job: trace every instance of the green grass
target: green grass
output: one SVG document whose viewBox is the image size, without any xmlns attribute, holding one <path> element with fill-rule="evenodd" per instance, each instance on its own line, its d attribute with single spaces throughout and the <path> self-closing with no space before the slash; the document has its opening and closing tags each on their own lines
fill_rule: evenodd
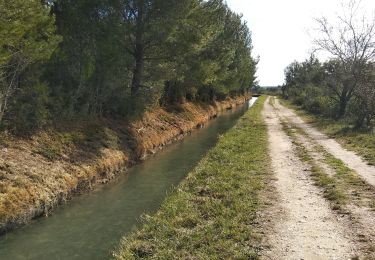
<svg viewBox="0 0 375 260">
<path fill-rule="evenodd" d="M 361 206 L 363 205 L 367 207 L 374 208 L 375 196 L 375 188 L 370 185 L 360 177 L 357 173 L 346 166 L 344 162 L 330 154 L 324 150 L 324 162 L 337 172 L 334 177 L 336 186 L 340 187 L 340 189 L 346 191 L 346 195 L 350 198 L 351 203 Z M 324 149 L 321 146 L 320 149 Z"/>
<path fill-rule="evenodd" d="M 337 185 L 337 182 L 335 178 L 327 175 L 310 154 L 310 153 L 298 140 L 297 135 L 303 134 L 303 131 L 301 129 L 294 127 L 290 127 L 286 122 L 282 122 L 283 129 L 287 135 L 291 137 L 294 145 L 295 145 L 298 157 L 305 162 L 310 166 L 311 176 L 316 185 L 322 188 L 324 197 L 331 202 L 332 209 L 337 210 L 341 210 L 347 204 L 348 200 L 343 188 Z"/>
<path fill-rule="evenodd" d="M 375 134 L 354 129 L 348 126 L 347 122 L 339 121 L 334 121 L 333 119 L 329 119 L 316 115 L 311 114 L 304 110 L 300 107 L 294 105 L 290 102 L 285 100 L 281 100 L 283 104 L 295 110 L 296 110 L 297 114 L 303 118 L 305 122 L 310 123 L 325 133 L 329 136 L 336 139 L 347 149 L 355 152 L 361 156 L 371 165 L 375 165 Z"/>
<path fill-rule="evenodd" d="M 254 224 L 256 217 L 256 213 L 260 206 L 259 193 L 265 186 L 270 177 L 268 148 L 266 127 L 261 116 L 261 111 L 266 97 L 261 97 L 257 102 L 238 122 L 235 127 L 221 137 L 216 147 L 209 151 L 199 164 L 177 188 L 174 192 L 168 195 L 158 212 L 153 216 L 146 216 L 142 228 L 123 238 L 118 248 L 113 254 L 116 259 L 249 259 L 257 259 L 259 236 L 254 233 Z"/>
<path fill-rule="evenodd" d="M 375 189 L 359 177 L 357 173 L 346 166 L 342 160 L 336 158 L 331 154 L 326 151 L 323 147 L 317 144 L 301 129 L 293 125 L 294 132 L 284 121 L 283 123 L 284 131 L 293 139 L 294 143 L 297 147 L 299 157 L 310 165 L 313 179 L 317 185 L 323 188 L 324 194 L 329 201 L 334 202 L 332 205 L 334 209 L 342 209 L 346 204 L 351 203 L 356 205 L 369 207 L 375 210 Z M 306 138 L 315 143 L 313 148 L 316 152 L 321 154 L 323 158 L 322 163 L 324 163 L 334 170 L 335 174 L 332 176 L 328 176 L 324 171 L 312 157 L 305 147 L 300 143 L 298 141 L 296 136 L 297 134 L 302 135 Z"/>
<path fill-rule="evenodd" d="M 34 150 L 33 151 L 34 153 L 42 155 L 44 157 L 49 160 L 53 161 L 59 159 L 61 155 L 61 151 L 58 147 L 48 146 L 45 145 L 41 147 Z"/>
</svg>

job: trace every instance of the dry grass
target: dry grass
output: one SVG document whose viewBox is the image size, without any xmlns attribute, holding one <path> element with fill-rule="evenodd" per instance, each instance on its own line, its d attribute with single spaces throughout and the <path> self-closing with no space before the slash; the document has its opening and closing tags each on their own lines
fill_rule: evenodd
<svg viewBox="0 0 375 260">
<path fill-rule="evenodd" d="M 336 204 L 332 205 L 335 209 L 342 208 L 347 204 L 352 204 L 358 206 L 363 206 L 367 208 L 373 208 L 375 199 L 375 188 L 368 184 L 354 171 L 348 168 L 343 161 L 334 157 L 333 155 L 329 153 L 320 145 L 314 141 L 301 129 L 294 125 L 291 126 L 284 122 L 283 125 L 284 129 L 293 139 L 301 158 L 309 163 L 311 166 L 312 175 L 317 185 L 323 188 L 327 199 Z M 318 162 L 313 157 L 309 151 L 298 141 L 298 135 L 302 136 L 310 141 L 313 145 L 312 150 L 316 153 L 320 154 L 322 159 Z M 323 170 L 320 164 L 324 164 L 334 171 L 334 175 L 330 176 Z"/>
<path fill-rule="evenodd" d="M 118 259 L 258 259 L 258 246 L 260 237 L 253 231 L 256 224 L 256 214 L 260 206 L 259 194 L 266 186 L 271 174 L 269 161 L 267 131 L 261 115 L 263 104 L 265 97 L 261 97 L 250 111 L 240 119 L 236 126 L 221 137 L 216 147 L 209 151 L 205 157 L 199 164 L 177 188 L 175 192 L 169 194 L 157 214 L 153 216 L 146 216 L 144 226 L 123 239 L 120 246 L 113 256 Z"/>
<path fill-rule="evenodd" d="M 285 100 L 280 100 L 284 105 L 293 109 L 297 112 L 297 114 L 303 118 L 305 122 L 309 123 L 316 127 L 332 138 L 334 138 L 342 144 L 347 149 L 355 152 L 361 156 L 371 165 L 375 165 L 375 133 L 367 132 L 369 131 L 357 130 L 355 129 L 346 122 L 340 121 L 336 121 L 329 119 L 316 115 L 311 114 L 304 110 L 300 107 L 294 105 L 290 102 Z"/>
<path fill-rule="evenodd" d="M 181 138 L 195 128 L 199 124 L 203 124 L 220 111 L 236 104 L 243 103 L 246 99 L 242 97 L 235 100 L 227 100 L 212 106 L 187 103 L 182 106 L 179 112 L 166 110 L 160 108 L 146 114 L 142 120 L 132 123 L 107 121 L 95 122 L 84 122 L 75 125 L 71 124 L 40 132 L 28 139 L 17 139 L 4 133 L 0 133 L 0 233 L 12 228 L 29 222 L 32 218 L 43 215 L 47 215 L 59 204 L 69 199 L 74 193 L 90 190 L 94 184 L 106 182 L 111 179 L 137 160 L 155 152 L 165 145 Z"/>
<path fill-rule="evenodd" d="M 322 187 L 323 195 L 329 202 L 330 200 L 332 209 L 337 210 L 342 210 L 347 203 L 347 197 L 342 187 L 337 186 L 335 178 L 328 175 L 324 171 L 319 163 L 315 160 L 311 154 L 303 144 L 299 141 L 298 136 L 303 135 L 306 137 L 301 129 L 294 126 L 291 126 L 284 121 L 282 123 L 283 129 L 286 133 L 292 140 L 297 152 L 298 157 L 303 161 L 307 163 L 310 167 L 311 176 L 317 186 Z"/>
</svg>

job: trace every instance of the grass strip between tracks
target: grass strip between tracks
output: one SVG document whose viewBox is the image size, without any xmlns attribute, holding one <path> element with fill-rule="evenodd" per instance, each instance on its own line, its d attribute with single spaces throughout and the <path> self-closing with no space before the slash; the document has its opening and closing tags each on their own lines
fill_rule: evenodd
<svg viewBox="0 0 375 260">
<path fill-rule="evenodd" d="M 369 165 L 375 165 L 375 133 L 353 128 L 353 126 L 349 125 L 348 126 L 348 122 L 342 121 L 337 121 L 317 115 L 310 113 L 303 109 L 299 106 L 293 105 L 290 101 L 281 99 L 282 104 L 296 111 L 297 114 L 307 123 L 309 123 L 316 127 L 322 131 L 330 137 L 335 139 L 342 145 L 347 149 L 353 151 L 362 157 L 367 161 Z"/>
</svg>

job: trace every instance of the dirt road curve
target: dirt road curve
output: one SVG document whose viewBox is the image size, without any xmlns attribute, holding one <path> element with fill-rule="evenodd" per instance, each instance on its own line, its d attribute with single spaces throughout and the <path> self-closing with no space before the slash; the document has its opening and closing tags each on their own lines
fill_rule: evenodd
<svg viewBox="0 0 375 260">
<path fill-rule="evenodd" d="M 355 248 L 346 230 L 345 223 L 341 223 L 337 216 L 331 210 L 329 204 L 321 195 L 321 191 L 314 185 L 309 176 L 309 166 L 300 160 L 294 151 L 292 141 L 283 130 L 278 114 L 274 107 L 270 105 L 269 100 L 265 104 L 263 115 L 268 126 L 270 146 L 270 151 L 272 159 L 272 166 L 276 176 L 277 180 L 275 184 L 280 199 L 279 204 L 280 208 L 273 219 L 275 223 L 271 234 L 269 238 L 270 249 L 265 251 L 263 257 L 265 259 L 349 259 L 355 255 Z"/>
</svg>

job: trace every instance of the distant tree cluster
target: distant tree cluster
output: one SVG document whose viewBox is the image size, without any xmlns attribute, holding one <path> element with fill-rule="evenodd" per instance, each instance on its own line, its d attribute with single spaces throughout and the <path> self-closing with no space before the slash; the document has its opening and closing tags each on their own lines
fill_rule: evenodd
<svg viewBox="0 0 375 260">
<path fill-rule="evenodd" d="M 331 58 L 323 63 L 313 56 L 303 62 L 294 62 L 285 69 L 285 84 L 282 89 L 285 98 L 290 98 L 295 103 L 302 106 L 311 112 L 338 119 L 347 119 L 357 127 L 372 129 L 375 124 L 375 19 L 369 19 L 364 16 L 358 16 L 358 2 L 351 1 L 342 16 L 338 16 L 338 26 L 330 24 L 326 18 L 316 19 L 319 26 L 320 37 L 315 38 L 315 43 L 318 48 L 331 54 Z"/>
<path fill-rule="evenodd" d="M 263 95 L 261 94 L 276 96 L 281 94 L 281 87 L 283 86 L 259 86 L 257 85 L 253 87 L 251 91 L 254 96 L 254 94 Z"/>
<path fill-rule="evenodd" d="M 156 106 L 182 103 L 186 101 L 197 101 L 210 102 L 246 92 L 253 86 L 255 79 L 256 62 L 252 57 L 251 33 L 239 15 L 231 11 L 222 0 L 38 0 L 0 0 L 0 126 L 9 130 L 27 132 L 47 125 L 56 118 L 69 120 L 73 119 L 106 117 L 117 118 L 132 118 Z"/>
</svg>

